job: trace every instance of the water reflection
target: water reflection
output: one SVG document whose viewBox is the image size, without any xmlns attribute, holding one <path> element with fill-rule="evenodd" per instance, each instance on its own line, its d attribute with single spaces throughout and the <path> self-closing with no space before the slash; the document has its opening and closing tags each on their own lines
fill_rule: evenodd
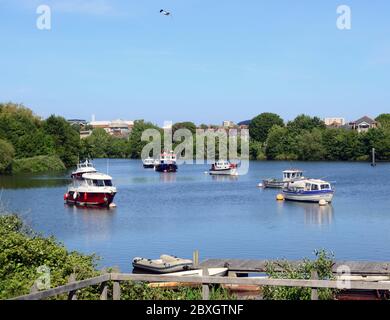
<svg viewBox="0 0 390 320">
<path fill-rule="evenodd" d="M 238 176 L 219 175 L 213 175 L 211 176 L 213 181 L 221 182 L 228 181 L 236 181 L 238 180 Z"/>
<path fill-rule="evenodd" d="M 304 212 L 304 220 L 305 224 L 326 225 L 332 225 L 334 216 L 334 212 L 333 205 L 329 204 L 325 206 L 321 206 L 316 203 L 307 203 L 293 202 L 289 202 L 288 205 L 295 206 L 302 209 Z"/>
<path fill-rule="evenodd" d="M 40 176 L 36 175 L 22 175 L 8 176 L 0 175 L 0 184 L 1 188 L 8 189 L 21 189 L 44 188 L 51 188 L 68 185 L 72 180 L 67 178 L 62 175 L 61 176 L 51 175 Z"/>
<path fill-rule="evenodd" d="M 176 181 L 176 173 L 160 173 L 160 182 L 167 183 L 177 182 Z"/>
<path fill-rule="evenodd" d="M 66 211 L 71 218 L 72 224 L 75 230 L 79 229 L 81 224 L 83 228 L 83 233 L 84 239 L 87 244 L 91 244 L 95 241 L 106 241 L 111 239 L 112 235 L 112 224 L 115 217 L 116 212 L 115 208 L 90 208 L 64 205 Z"/>
</svg>

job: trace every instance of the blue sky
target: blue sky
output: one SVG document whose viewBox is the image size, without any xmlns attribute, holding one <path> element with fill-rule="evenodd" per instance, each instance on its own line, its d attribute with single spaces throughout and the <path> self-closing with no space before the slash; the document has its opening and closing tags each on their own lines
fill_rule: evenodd
<svg viewBox="0 0 390 320">
<path fill-rule="evenodd" d="M 390 0 L 351 0 L 347 1 L 323 0 L 244 0 L 240 1 L 170 0 L 117 1 L 95 0 L 0 0 L 0 35 L 1 39 L 0 68 L 0 101 L 22 102 L 44 118 L 53 113 L 70 118 L 90 118 L 93 113 L 98 120 L 122 118 L 127 119 L 145 119 L 160 124 L 165 120 L 180 121 L 190 120 L 199 123 L 219 123 L 223 120 L 243 121 L 265 111 L 277 112 L 287 121 L 302 113 L 320 116 L 341 116 L 351 120 L 366 114 L 371 116 L 390 111 Z M 52 31 L 43 31 L 36 29 L 36 7 L 43 3 L 52 7 Z M 336 7 L 342 4 L 348 4 L 352 10 L 352 30 L 342 31 L 336 28 Z M 158 11 L 162 8 L 172 11 L 172 17 L 161 16 Z"/>
</svg>

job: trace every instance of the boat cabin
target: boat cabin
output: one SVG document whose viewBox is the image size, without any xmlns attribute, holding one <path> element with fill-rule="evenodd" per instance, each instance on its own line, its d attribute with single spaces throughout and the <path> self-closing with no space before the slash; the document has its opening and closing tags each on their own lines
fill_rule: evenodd
<svg viewBox="0 0 390 320">
<path fill-rule="evenodd" d="M 298 180 L 303 178 L 303 171 L 299 170 L 287 170 L 283 171 L 283 181 L 291 181 Z"/>
<path fill-rule="evenodd" d="M 305 185 L 305 190 L 308 191 L 317 191 L 328 190 L 332 190 L 330 184 L 324 181 L 318 180 L 319 181 L 313 180 L 308 180 Z"/>
<path fill-rule="evenodd" d="M 169 152 L 163 152 L 160 156 L 160 161 L 161 163 L 170 162 L 176 162 L 177 158 L 176 153 L 175 155 L 173 151 Z"/>
<path fill-rule="evenodd" d="M 95 187 L 111 187 L 113 186 L 112 181 L 112 177 L 108 176 L 108 175 L 100 173 L 87 173 L 82 176 L 84 180 L 84 184 L 88 186 Z"/>
<path fill-rule="evenodd" d="M 289 183 L 287 189 L 294 191 L 332 191 L 332 188 L 329 182 L 323 181 L 324 180 L 306 179 L 308 180 L 293 181 Z"/>
<path fill-rule="evenodd" d="M 81 162 L 78 164 L 77 165 L 77 169 L 88 168 L 94 169 L 92 162 L 88 160 L 84 161 L 86 162 Z"/>
</svg>

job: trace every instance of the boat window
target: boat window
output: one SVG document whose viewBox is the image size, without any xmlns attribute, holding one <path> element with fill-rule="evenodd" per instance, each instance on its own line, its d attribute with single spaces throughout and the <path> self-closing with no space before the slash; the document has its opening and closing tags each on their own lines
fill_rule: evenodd
<svg viewBox="0 0 390 320">
<path fill-rule="evenodd" d="M 306 184 L 305 186 L 306 190 L 311 190 L 311 184 L 307 183 Z"/>
<path fill-rule="evenodd" d="M 328 184 L 322 184 L 321 186 L 321 190 L 325 190 L 330 189 L 330 185 Z"/>
<path fill-rule="evenodd" d="M 287 175 L 287 178 L 290 178 L 290 173 L 287 173 L 286 177 Z"/>
<path fill-rule="evenodd" d="M 102 180 L 93 180 L 93 185 L 96 186 L 104 186 L 104 181 Z"/>
<path fill-rule="evenodd" d="M 104 180 L 105 187 L 106 186 L 112 186 L 112 181 L 110 180 Z"/>
<path fill-rule="evenodd" d="M 319 186 L 315 184 L 312 184 L 311 189 L 312 190 L 319 190 Z"/>
</svg>

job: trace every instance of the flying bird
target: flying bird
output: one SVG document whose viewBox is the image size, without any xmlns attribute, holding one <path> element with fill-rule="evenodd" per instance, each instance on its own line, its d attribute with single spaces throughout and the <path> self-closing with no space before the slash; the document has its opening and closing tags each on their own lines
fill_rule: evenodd
<svg viewBox="0 0 390 320">
<path fill-rule="evenodd" d="M 161 9 L 160 12 L 161 14 L 167 16 L 168 16 L 172 14 L 168 11 Z"/>
</svg>

